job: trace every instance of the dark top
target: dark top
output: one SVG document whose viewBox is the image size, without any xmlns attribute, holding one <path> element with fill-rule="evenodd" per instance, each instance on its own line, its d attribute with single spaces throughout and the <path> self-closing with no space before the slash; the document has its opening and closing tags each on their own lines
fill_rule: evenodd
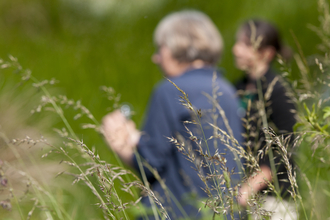
<svg viewBox="0 0 330 220">
<path fill-rule="evenodd" d="M 268 70 L 266 74 L 260 79 L 263 94 L 268 125 L 277 135 L 283 135 L 284 138 L 292 134 L 294 126 L 296 122 L 295 115 L 292 110 L 296 109 L 290 98 L 286 94 L 286 90 L 281 81 L 283 80 L 280 76 L 276 76 L 272 70 Z M 255 88 L 258 88 L 256 81 L 250 79 L 246 76 L 242 81 L 236 84 L 239 96 L 241 99 L 241 108 L 246 109 L 248 100 L 251 100 L 251 109 L 249 114 L 245 114 L 245 118 L 250 120 L 250 130 L 245 132 L 247 133 L 246 142 L 250 141 L 249 145 L 256 156 L 259 155 L 259 165 L 265 165 L 271 168 L 268 152 L 265 148 L 266 144 L 265 139 L 265 134 L 263 130 L 264 127 L 257 104 L 259 98 L 257 92 L 246 91 L 246 86 L 250 83 L 254 84 Z M 272 150 L 274 155 L 275 167 L 277 171 L 277 177 L 282 196 L 286 198 L 290 196 L 287 190 L 291 190 L 286 167 L 282 160 L 283 158 L 279 153 L 279 147 L 273 145 Z M 293 137 L 291 136 L 290 140 L 287 146 L 292 144 Z M 261 159 L 260 149 L 264 155 Z M 290 158 L 290 162 L 292 166 L 292 161 Z M 288 151 L 290 153 L 290 147 Z"/>
<path fill-rule="evenodd" d="M 181 103 L 179 97 L 183 95 L 173 84 L 164 79 L 155 89 L 151 97 L 145 123 L 143 129 L 143 135 L 140 140 L 138 146 L 137 151 L 153 168 L 157 170 L 160 176 L 165 182 L 167 188 L 170 192 L 171 200 L 167 199 L 166 195 L 161 185 L 147 168 L 144 168 L 148 181 L 151 185 L 152 190 L 158 195 L 163 205 L 168 211 L 173 220 L 183 216 L 173 197 L 173 196 L 191 219 L 197 218 L 198 212 L 196 206 L 197 197 L 207 197 L 206 192 L 202 189 L 206 187 L 199 177 L 194 165 L 175 145 L 171 143 L 167 137 L 176 137 L 181 136 L 188 140 L 190 136 L 184 126 L 184 121 L 193 121 L 192 111 L 190 111 Z M 201 110 L 201 119 L 206 139 L 212 136 L 214 131 L 207 122 L 214 123 L 210 117 L 210 111 L 206 111 L 212 108 L 212 102 L 206 97 L 204 93 L 212 94 L 212 78 L 215 71 L 213 68 L 192 69 L 178 77 L 169 79 L 173 82 L 188 95 L 189 100 L 196 110 Z M 243 130 L 240 119 L 237 114 L 239 104 L 235 94 L 235 89 L 218 72 L 215 84 L 221 96 L 218 97 L 218 101 L 226 115 L 235 138 L 242 144 L 241 133 Z M 235 170 L 236 174 L 232 175 L 233 184 L 239 180 L 238 170 L 238 166 L 232 153 L 228 150 L 226 146 L 218 140 L 218 147 L 219 153 L 227 153 L 220 156 L 227 158 L 227 166 L 229 170 Z M 207 152 L 206 144 L 203 141 L 203 136 L 198 125 L 190 124 L 185 124 L 202 143 L 203 152 Z M 214 155 L 215 151 L 214 140 L 207 141 L 211 155 Z M 219 116 L 217 123 L 218 127 L 227 132 L 223 119 Z M 197 146 L 192 143 L 193 151 L 198 159 L 202 157 L 196 152 Z M 144 197 L 142 201 L 145 204 L 150 205 L 148 197 Z M 138 168 L 137 159 L 134 156 L 134 163 L 137 170 Z M 207 167 L 202 169 L 205 173 L 209 172 Z M 191 199 L 193 195 L 195 199 Z"/>
</svg>

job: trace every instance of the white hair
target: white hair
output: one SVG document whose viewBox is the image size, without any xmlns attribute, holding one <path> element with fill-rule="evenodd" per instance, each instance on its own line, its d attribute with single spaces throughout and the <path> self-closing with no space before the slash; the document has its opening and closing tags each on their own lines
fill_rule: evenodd
<svg viewBox="0 0 330 220">
<path fill-rule="evenodd" d="M 154 33 L 154 42 L 157 47 L 165 46 L 169 48 L 173 57 L 180 62 L 184 62 L 189 63 L 199 59 L 212 65 L 216 65 L 216 64 L 220 58 L 223 47 L 223 41 L 220 33 L 214 24 L 208 16 L 201 12 L 192 10 L 183 10 L 185 11 L 176 12 L 168 15 L 159 22 Z"/>
</svg>

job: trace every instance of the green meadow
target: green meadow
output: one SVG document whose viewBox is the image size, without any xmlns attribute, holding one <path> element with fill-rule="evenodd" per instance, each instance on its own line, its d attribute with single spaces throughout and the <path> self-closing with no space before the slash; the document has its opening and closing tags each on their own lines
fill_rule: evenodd
<svg viewBox="0 0 330 220">
<path fill-rule="evenodd" d="M 102 86 L 112 87 L 120 96 L 119 103 L 131 103 L 135 113 L 132 118 L 138 126 L 142 126 L 144 113 L 153 88 L 158 81 L 164 79 L 160 70 L 150 59 L 155 50 L 153 39 L 153 31 L 160 20 L 170 12 L 186 9 L 194 9 L 204 11 L 212 19 L 219 29 L 223 37 L 225 48 L 219 67 L 226 78 L 233 83 L 241 77 L 242 73 L 235 68 L 231 49 L 235 41 L 236 30 L 243 21 L 252 18 L 266 19 L 277 25 L 286 44 L 296 53 L 303 54 L 307 59 L 307 65 L 313 65 L 315 55 L 324 57 L 324 51 L 319 46 L 322 42 L 315 32 L 311 30 L 310 25 L 320 26 L 322 12 L 318 11 L 318 0 L 235 0 L 231 1 L 165 0 L 110 0 L 1 0 L 0 5 L 0 58 L 5 61 L 10 60 L 9 55 L 16 57 L 24 70 L 30 69 L 33 76 L 40 81 L 56 79 L 56 85 L 47 85 L 48 91 L 55 96 L 61 94 L 76 101 L 80 101 L 93 115 L 96 121 L 101 122 L 102 117 L 113 109 L 113 103 L 102 90 Z M 0 118 L 1 132 L 10 138 L 23 138 L 31 132 L 36 139 L 43 135 L 51 137 L 56 135 L 53 128 L 62 129 L 65 125 L 58 115 L 45 110 L 38 114 L 31 114 L 31 110 L 37 108 L 42 90 L 25 83 L 21 83 L 18 75 L 11 69 L 0 70 Z M 31 215 L 31 219 L 45 219 L 41 210 L 56 200 L 59 212 L 66 210 L 61 218 L 54 217 L 49 219 L 80 219 L 103 219 L 102 211 L 95 205 L 98 201 L 91 190 L 82 183 L 71 184 L 73 177 L 69 175 L 61 175 L 55 178 L 56 173 L 68 169 L 60 167 L 46 170 L 50 176 L 45 179 L 45 191 L 50 191 L 52 195 L 45 198 L 43 205 L 33 206 L 35 200 L 24 200 L 20 210 L 19 198 L 12 198 L 12 211 L 0 211 L 0 219 L 26 219 L 29 211 L 35 207 L 35 213 Z M 310 187 L 303 178 L 297 177 L 301 184 L 301 195 L 307 199 L 312 191 L 320 210 L 317 218 L 312 211 L 315 207 L 306 203 L 307 216 L 302 213 L 302 219 L 324 219 L 330 216 L 330 212 L 325 210 L 330 201 L 329 172 L 329 155 L 326 151 L 316 147 L 312 148 L 313 135 L 303 144 L 298 154 L 297 162 L 310 181 Z M 64 103 L 65 115 L 73 129 L 77 138 L 81 140 L 107 163 L 118 165 L 118 161 L 106 145 L 100 135 L 92 130 L 81 128 L 84 123 L 92 123 L 87 117 L 73 120 L 78 111 L 71 108 L 66 108 Z M 19 162 L 39 167 L 37 173 L 44 173 L 42 164 L 46 163 L 45 167 L 60 166 L 61 156 L 55 155 L 38 163 L 39 159 L 32 163 L 21 154 Z M 292 74 L 288 77 L 292 80 L 299 79 L 301 70 L 293 59 L 290 68 Z M 41 150 L 33 151 L 28 147 L 28 154 L 39 157 L 47 151 Z M 132 196 L 118 192 L 123 201 L 129 201 Z M 77 161 L 84 161 L 78 155 L 72 154 Z M 128 210 L 128 219 L 136 211 Z M 22 195 L 26 187 L 23 183 L 20 190 Z M 280 65 L 275 63 L 276 68 L 280 71 Z M 58 146 L 62 142 L 53 140 Z M 312 108 L 312 100 L 307 107 Z M 56 211 L 51 208 L 50 215 Z M 307 112 L 301 107 L 302 114 Z M 315 72 L 312 67 L 309 73 Z M 0 156 L 3 161 L 7 159 Z"/>
</svg>

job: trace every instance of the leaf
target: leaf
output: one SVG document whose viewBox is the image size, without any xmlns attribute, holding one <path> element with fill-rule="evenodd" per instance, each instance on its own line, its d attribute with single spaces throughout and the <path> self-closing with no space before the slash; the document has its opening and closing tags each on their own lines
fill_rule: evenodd
<svg viewBox="0 0 330 220">
<path fill-rule="evenodd" d="M 329 198 L 330 196 L 330 192 L 324 189 L 323 190 L 324 194 L 328 196 Z"/>
<path fill-rule="evenodd" d="M 312 106 L 312 114 L 315 115 L 315 102 Z"/>
<path fill-rule="evenodd" d="M 293 127 L 293 130 L 295 131 L 299 130 L 297 129 L 306 125 L 302 122 L 300 122 L 296 123 Z"/>
<path fill-rule="evenodd" d="M 322 130 L 326 130 L 329 126 L 329 124 L 327 124 L 323 126 L 322 129 Z"/>
<path fill-rule="evenodd" d="M 305 109 L 308 115 L 310 115 L 310 111 L 306 104 L 307 103 L 303 103 Z"/>
<path fill-rule="evenodd" d="M 324 112 L 323 119 L 325 119 L 329 117 L 330 115 L 330 106 L 328 106 L 324 108 L 323 111 Z"/>
</svg>

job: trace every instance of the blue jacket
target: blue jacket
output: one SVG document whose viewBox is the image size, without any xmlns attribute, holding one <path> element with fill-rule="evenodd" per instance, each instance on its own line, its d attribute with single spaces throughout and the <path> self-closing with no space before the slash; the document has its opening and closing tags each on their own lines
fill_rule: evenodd
<svg viewBox="0 0 330 220">
<path fill-rule="evenodd" d="M 164 191 L 160 183 L 148 168 L 144 167 L 144 171 L 153 191 L 167 210 L 172 219 L 177 219 L 184 216 L 189 216 L 190 219 L 198 218 L 198 210 L 199 204 L 195 203 L 208 196 L 206 192 L 202 189 L 206 187 L 196 171 L 196 163 L 190 161 L 184 153 L 185 151 L 176 147 L 168 138 L 180 136 L 187 140 L 186 147 L 190 144 L 197 159 L 195 161 L 201 161 L 205 164 L 207 163 L 197 150 L 200 149 L 194 142 L 184 125 L 184 121 L 200 120 L 203 128 L 203 133 L 199 125 L 191 124 L 185 124 L 188 129 L 193 133 L 205 153 L 209 151 L 211 156 L 215 154 L 214 139 L 208 140 L 205 144 L 205 138 L 207 139 L 214 135 L 214 130 L 209 123 L 214 123 L 214 119 L 211 118 L 212 102 L 205 94 L 206 93 L 212 96 L 212 90 L 217 88 L 218 98 L 218 102 L 223 110 L 235 137 L 241 144 L 242 140 L 241 134 L 243 130 L 240 119 L 237 113 L 238 107 L 238 100 L 236 99 L 234 87 L 230 84 L 218 73 L 215 84 L 211 84 L 215 69 L 207 67 L 200 69 L 193 69 L 186 72 L 182 75 L 178 77 L 169 79 L 188 95 L 188 98 L 195 110 L 201 110 L 201 117 L 195 117 L 196 113 L 187 109 L 180 100 L 183 94 L 170 82 L 166 80 L 162 81 L 156 88 L 151 97 L 142 136 L 139 142 L 137 150 L 141 157 L 156 170 L 164 181 L 168 192 Z M 233 184 L 237 183 L 239 179 L 237 162 L 229 149 L 217 138 L 217 148 L 221 156 L 226 158 L 228 170 L 237 173 L 232 175 Z M 218 117 L 217 122 L 217 126 L 224 131 L 228 132 L 224 122 L 218 111 L 215 111 Z M 202 166 L 200 174 L 206 176 L 209 172 L 209 168 Z M 148 197 L 144 197 L 142 202 L 149 206 L 150 204 Z M 135 168 L 139 170 L 139 168 L 136 157 L 134 157 Z M 211 170 L 214 168 L 222 172 L 219 166 L 212 165 Z M 208 186 L 212 187 L 215 183 L 208 180 Z"/>
</svg>

